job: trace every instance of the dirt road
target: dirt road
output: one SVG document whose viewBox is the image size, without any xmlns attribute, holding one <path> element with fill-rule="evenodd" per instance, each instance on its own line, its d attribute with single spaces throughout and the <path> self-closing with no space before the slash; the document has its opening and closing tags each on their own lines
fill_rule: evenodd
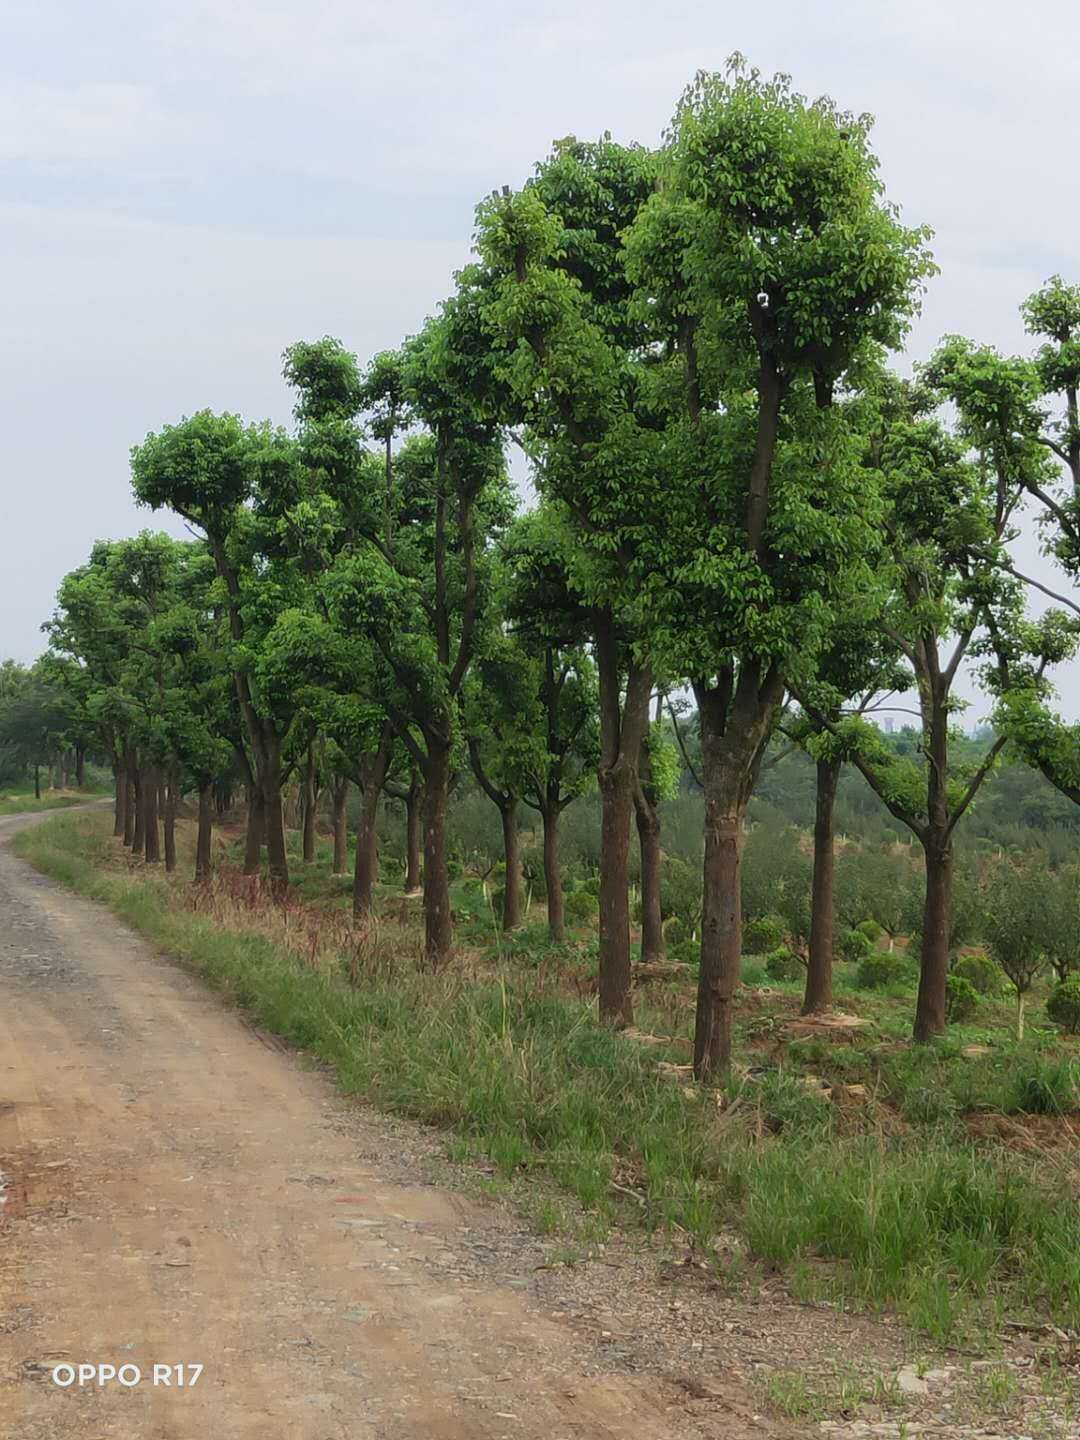
<svg viewBox="0 0 1080 1440">
<path fill-rule="evenodd" d="M 252 1031 L 201 984 L 152 950 L 100 908 L 64 892 L 13 857 L 3 838 L 40 816 L 0 820 L 0 1399 L 2 1440 L 103 1440 L 109 1436 L 165 1440 L 420 1440 L 656 1440 L 788 1434 L 757 1416 L 738 1387 L 702 1405 L 664 1376 L 628 1374 L 633 1358 L 613 1370 L 597 1337 L 543 1310 L 530 1293 L 533 1255 L 519 1277 L 501 1270 L 497 1285 L 475 1270 L 475 1236 L 493 1223 L 487 1207 L 433 1188 L 394 1164 L 392 1123 L 340 1101 L 324 1078 Z M 139 1382 L 57 1386 L 52 1367 L 78 1364 L 138 1367 Z M 153 1383 L 154 1366 L 205 1366 L 195 1385 Z"/>
</svg>

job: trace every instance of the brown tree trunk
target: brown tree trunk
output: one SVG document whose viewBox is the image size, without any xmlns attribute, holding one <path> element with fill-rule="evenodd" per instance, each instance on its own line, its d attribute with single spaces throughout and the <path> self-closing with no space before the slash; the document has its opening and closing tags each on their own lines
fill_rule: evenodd
<svg viewBox="0 0 1080 1440">
<path fill-rule="evenodd" d="M 82 747 L 77 747 L 75 752 L 76 760 L 76 786 L 81 789 L 85 788 L 85 752 Z"/>
<path fill-rule="evenodd" d="M 662 866 L 660 817 L 656 806 L 650 798 L 644 785 L 638 785 L 635 796 L 635 813 L 640 852 L 641 872 L 641 962 L 662 961 L 666 952 L 662 926 L 661 890 L 661 870 Z"/>
<path fill-rule="evenodd" d="M 503 834 L 505 878 L 501 923 L 504 933 L 520 927 L 522 916 L 522 880 L 520 854 L 520 840 L 518 828 L 518 800 L 513 796 L 500 807 Z"/>
<path fill-rule="evenodd" d="M 315 858 L 317 792 L 316 783 L 316 761 L 314 745 L 309 743 L 306 761 L 303 788 L 303 817 L 302 852 L 305 863 L 313 862 Z"/>
<path fill-rule="evenodd" d="M 420 891 L 422 882 L 421 863 L 421 825 L 423 802 L 423 785 L 419 773 L 414 769 L 411 776 L 409 790 L 405 800 L 406 808 L 406 871 L 404 887 L 406 895 L 414 895 Z"/>
<path fill-rule="evenodd" d="M 542 810 L 543 830 L 544 863 L 549 935 L 553 942 L 562 943 L 565 939 L 565 912 L 559 848 L 559 823 L 561 812 L 557 801 L 549 801 Z"/>
<path fill-rule="evenodd" d="M 165 803 L 163 815 L 164 847 L 164 860 L 166 873 L 173 873 L 176 868 L 176 844 L 175 831 L 177 796 L 177 786 L 175 776 L 171 774 L 165 787 Z"/>
<path fill-rule="evenodd" d="M 929 834 L 924 842 L 926 887 L 923 920 L 920 974 L 914 1026 L 914 1039 L 922 1043 L 946 1031 L 946 1007 L 952 898 L 953 858 L 950 839 Z"/>
<path fill-rule="evenodd" d="M 703 778 L 706 810 L 701 953 L 695 1027 L 694 1070 L 699 1081 L 709 1082 L 726 1075 L 730 1068 L 734 993 L 739 980 L 741 960 L 741 864 L 744 817 L 783 692 L 783 684 L 776 670 L 770 670 L 763 679 L 757 665 L 744 661 L 736 674 L 729 669 L 714 687 L 695 684 L 701 729 Z"/>
<path fill-rule="evenodd" d="M 834 808 L 841 765 L 839 759 L 818 759 L 817 764 L 811 923 L 808 964 L 802 1014 L 813 1014 L 828 1010 L 832 1004 L 832 982 L 834 951 L 834 873 L 835 869 Z"/>
<path fill-rule="evenodd" d="M 272 893 L 276 899 L 283 899 L 288 888 L 289 876 L 282 799 L 280 752 L 276 739 L 269 747 L 261 783 L 264 805 L 263 817 L 269 876 Z"/>
<path fill-rule="evenodd" d="M 34 769 L 35 799 L 40 801 L 41 797 L 40 768 L 40 764 L 35 764 Z"/>
<path fill-rule="evenodd" d="M 195 862 L 195 881 L 205 881 L 211 877 L 212 869 L 213 787 L 209 782 L 199 786 L 199 802 L 197 840 Z"/>
<path fill-rule="evenodd" d="M 257 782 L 248 786 L 248 805 L 243 872 L 246 876 L 259 874 L 264 833 L 264 813 L 265 807 L 261 788 Z"/>
<path fill-rule="evenodd" d="M 122 838 L 125 834 L 126 826 L 126 816 L 128 796 L 128 784 L 127 771 L 122 765 L 118 764 L 115 770 L 115 787 L 114 828 L 113 833 L 114 837 Z"/>
<path fill-rule="evenodd" d="M 741 858 L 743 839 L 743 815 L 723 778 L 705 776 L 706 807 L 701 954 L 695 1028 L 694 1065 L 697 1078 L 707 1080 L 725 1074 L 730 1067 L 731 1055 L 733 995 L 739 979 L 741 955 Z"/>
<path fill-rule="evenodd" d="M 333 790 L 333 875 L 344 875 L 348 864 L 347 831 L 347 807 L 349 788 L 349 778 L 339 776 L 335 778 Z"/>
<path fill-rule="evenodd" d="M 143 837 L 144 857 L 147 864 L 158 864 L 161 859 L 161 847 L 158 818 L 159 781 L 156 767 L 148 767 L 144 772 L 142 786 L 143 790 L 144 832 Z"/>
<path fill-rule="evenodd" d="M 378 810 L 379 790 L 375 785 L 368 783 L 361 793 L 360 813 L 357 828 L 353 891 L 353 915 L 358 918 L 368 915 L 372 910 L 374 885 L 377 879 L 378 857 L 377 814 Z"/>
<path fill-rule="evenodd" d="M 133 815 L 132 822 L 131 848 L 133 854 L 140 855 L 144 848 L 145 820 L 145 806 L 143 772 L 138 766 L 129 772 L 132 779 L 133 793 L 130 802 L 129 808 Z"/>
<path fill-rule="evenodd" d="M 647 727 L 651 680 L 650 668 L 630 662 L 625 700 L 621 697 L 619 648 L 613 616 L 603 609 L 594 615 L 600 706 L 601 750 L 598 774 L 601 801 L 600 910 L 599 939 L 599 1015 L 602 1022 L 618 1026 L 633 1024 L 630 950 L 629 883 L 629 834 L 636 787 L 638 758 Z"/>
<path fill-rule="evenodd" d="M 357 832 L 353 898 L 353 914 L 358 918 L 371 912 L 373 901 L 373 889 L 378 877 L 378 846 L 377 827 L 378 805 L 392 755 L 393 735 L 390 725 L 385 725 L 378 749 L 361 763 L 361 809 Z"/>
<path fill-rule="evenodd" d="M 429 734 L 424 780 L 424 865 L 423 882 L 425 925 L 425 961 L 430 968 L 437 970 L 446 964 L 452 952 L 453 936 L 445 835 L 449 788 L 451 747 L 449 740 Z"/>
</svg>

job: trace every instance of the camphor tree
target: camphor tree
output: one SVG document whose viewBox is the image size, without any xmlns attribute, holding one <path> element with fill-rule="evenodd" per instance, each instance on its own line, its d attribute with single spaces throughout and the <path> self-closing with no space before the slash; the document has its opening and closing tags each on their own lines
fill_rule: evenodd
<svg viewBox="0 0 1080 1440">
<path fill-rule="evenodd" d="M 813 697 L 814 707 L 830 724 L 819 723 L 804 711 L 785 726 L 814 760 L 816 770 L 813 872 L 807 971 L 802 1014 L 820 1013 L 831 1007 L 835 928 L 835 859 L 834 808 L 843 764 L 850 755 L 844 739 L 828 726 L 836 726 L 844 715 L 864 713 L 881 693 L 904 687 L 907 678 L 898 663 L 898 650 L 886 639 L 872 618 L 858 619 L 854 615 L 841 617 L 804 689 Z M 872 616 L 877 597 L 876 592 L 861 598 L 867 615 Z"/>
<path fill-rule="evenodd" d="M 594 785 L 599 751 L 596 673 L 585 646 L 590 618 L 579 597 L 570 589 L 565 550 L 572 542 L 554 514 L 543 506 L 517 518 L 499 547 L 506 577 L 505 611 L 510 630 L 534 660 L 533 677 L 538 690 L 533 703 L 537 709 L 538 745 L 531 751 L 523 792 L 524 802 L 540 814 L 543 827 L 544 872 L 549 932 L 553 942 L 565 940 L 564 894 L 560 859 L 559 822 L 566 808 Z"/>
<path fill-rule="evenodd" d="M 646 563 L 651 540 L 666 524 L 660 430 L 641 381 L 649 365 L 646 329 L 631 311 L 633 294 L 619 241 L 654 188 L 655 156 L 641 148 L 619 146 L 606 135 L 596 144 L 564 139 L 521 191 L 493 196 L 478 208 L 478 248 L 491 279 L 484 316 L 503 359 L 501 370 L 513 394 L 539 489 L 559 523 L 574 538 L 566 557 L 570 587 L 586 610 L 598 678 L 600 739 L 597 773 L 601 799 L 599 1010 L 602 1021 L 620 1026 L 633 1019 L 630 963 L 629 838 L 641 749 L 647 734 L 653 680 L 647 645 L 634 611 L 639 591 L 634 574 Z"/>
<path fill-rule="evenodd" d="M 880 623 L 909 666 L 921 716 L 922 746 L 918 756 L 898 755 L 873 727 L 851 719 L 833 729 L 850 746 L 852 759 L 887 807 L 919 839 L 925 862 L 925 897 L 921 930 L 920 978 L 914 1028 L 917 1041 L 944 1033 L 951 924 L 955 829 L 995 764 L 1007 737 L 1000 733 L 979 762 L 961 766 L 950 758 L 950 729 L 959 706 L 953 691 L 964 657 L 983 651 L 997 638 L 1014 633 L 1021 622 L 1019 586 L 1001 572 L 1000 562 L 1023 472 L 1041 463 L 1024 420 L 1029 400 L 1027 376 L 989 351 L 974 352 L 965 342 L 949 340 L 924 369 L 924 385 L 912 387 L 883 376 L 866 420 L 870 441 L 867 460 L 880 474 L 885 502 L 883 530 L 888 559 L 882 564 L 889 592 Z M 953 432 L 934 413 L 947 398 L 958 406 L 957 426 Z"/>
<path fill-rule="evenodd" d="M 257 672 L 261 646 L 280 609 L 295 598 L 296 575 L 265 552 L 266 531 L 253 507 L 268 476 L 297 464 L 292 444 L 284 434 L 266 425 L 245 427 L 237 416 L 204 411 L 151 435 L 132 451 L 132 480 L 137 500 L 153 508 L 169 507 L 204 534 L 221 583 L 221 602 L 229 621 L 229 653 L 235 691 L 252 760 L 253 782 L 248 827 L 255 840 L 265 840 L 271 884 L 279 896 L 289 884 L 282 806 L 282 788 L 285 771 L 284 745 L 294 716 L 289 694 L 279 691 L 274 702 L 259 686 Z"/>
<path fill-rule="evenodd" d="M 453 945 L 446 849 L 446 813 L 453 773 L 461 751 L 459 700 L 487 617 L 491 542 L 509 518 L 511 503 L 488 361 L 489 347 L 478 326 L 472 273 L 463 273 L 457 293 L 404 351 L 404 384 L 411 411 L 428 432 L 406 443 L 395 465 L 395 485 L 410 522 L 399 527 L 388 550 L 384 534 L 358 534 L 346 544 L 320 582 L 326 605 L 336 624 L 365 634 L 391 676 L 385 705 L 396 735 L 417 765 L 424 779 L 424 870 L 425 954 L 433 969 L 444 964 Z"/>
<path fill-rule="evenodd" d="M 470 765 L 477 784 L 499 811 L 503 838 L 504 872 L 501 926 L 508 933 L 522 924 L 522 871 L 520 853 L 520 808 L 529 777 L 541 769 L 541 717 L 538 701 L 539 663 L 510 635 L 492 635 L 475 663 L 463 695 L 463 720 Z"/>
<path fill-rule="evenodd" d="M 1019 1041 L 1024 1037 L 1025 1007 L 1026 998 L 1034 982 L 1047 967 L 1047 955 L 1044 942 L 1046 919 L 1044 876 L 1005 861 L 996 867 L 987 884 L 982 929 L 989 953 L 1008 977 L 1016 995 L 1016 1036 Z"/>
<path fill-rule="evenodd" d="M 827 99 L 810 104 L 781 77 L 767 82 L 735 61 L 726 75 L 700 75 L 679 104 L 663 163 L 662 181 L 627 235 L 630 269 L 652 337 L 650 389 L 662 436 L 668 482 L 664 520 L 651 570 L 634 578 L 657 652 L 669 673 L 690 676 L 697 699 L 706 805 L 702 942 L 694 1069 L 702 1080 L 722 1074 L 730 1065 L 733 992 L 738 978 L 741 934 L 739 877 L 745 813 L 785 690 L 797 675 L 809 675 L 835 621 L 870 582 L 867 560 L 879 511 L 876 488 L 859 469 L 854 430 L 833 395 L 870 347 L 899 344 L 929 265 L 922 232 L 905 229 L 882 197 L 866 119 L 841 113 Z"/>
</svg>

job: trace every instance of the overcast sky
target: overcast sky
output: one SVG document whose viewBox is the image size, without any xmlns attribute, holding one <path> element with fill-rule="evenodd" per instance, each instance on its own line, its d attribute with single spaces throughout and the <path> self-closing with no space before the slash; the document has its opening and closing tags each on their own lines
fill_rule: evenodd
<svg viewBox="0 0 1080 1440">
<path fill-rule="evenodd" d="M 519 183 L 556 137 L 572 133 L 654 143 L 696 68 L 718 69 L 735 49 L 764 71 L 787 70 L 806 94 L 831 93 L 844 108 L 876 114 L 875 141 L 889 193 L 910 223 L 931 223 L 941 275 L 933 282 L 909 354 L 921 358 L 944 332 L 961 332 L 1008 349 L 1027 348 L 1017 304 L 1053 272 L 1080 281 L 1079 177 L 1080 9 L 1073 0 L 800 0 L 589 3 L 519 4 L 335 0 L 4 0 L 0 73 L 0 385 L 5 420 L 0 492 L 0 654 L 32 659 L 60 576 L 84 559 L 92 541 L 166 523 L 131 504 L 127 451 L 150 430 L 204 406 L 287 420 L 289 405 L 279 376 L 281 349 L 294 339 L 336 334 L 363 357 L 412 333 L 450 287 L 452 271 L 467 258 L 475 201 L 497 185 Z M 1080 672 L 1062 680 L 1064 709 L 1080 715 Z"/>
</svg>

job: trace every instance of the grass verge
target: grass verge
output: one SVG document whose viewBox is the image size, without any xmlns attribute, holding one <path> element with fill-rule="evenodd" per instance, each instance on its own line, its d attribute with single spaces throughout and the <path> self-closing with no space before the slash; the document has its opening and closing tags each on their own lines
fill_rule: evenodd
<svg viewBox="0 0 1080 1440">
<path fill-rule="evenodd" d="M 1080 1206 L 1066 1171 L 935 1128 L 895 1133 L 848 1133 L 836 1107 L 781 1069 L 719 1097 L 665 1078 L 648 1048 L 597 1025 L 591 1002 L 562 993 L 546 972 L 513 952 L 480 974 L 466 965 L 437 977 L 420 971 L 414 939 L 398 940 L 391 925 L 351 950 L 319 944 L 318 922 L 220 902 L 193 909 L 193 886 L 134 866 L 110 837 L 108 816 L 59 816 L 14 838 L 15 851 L 62 883 L 108 906 L 161 949 L 187 963 L 262 1025 L 329 1065 L 343 1090 L 454 1133 L 456 1158 L 483 1155 L 505 1175 L 542 1173 L 571 1194 L 596 1221 L 685 1231 L 708 1254 L 739 1234 L 744 1258 L 784 1269 L 797 1295 L 874 1308 L 891 1307 L 936 1341 L 956 1341 L 1009 1318 L 1038 1317 L 1068 1328 L 1080 1327 Z"/>
<path fill-rule="evenodd" d="M 59 809 L 83 803 L 88 799 L 95 798 L 88 793 L 77 792 L 48 795 L 36 800 L 32 793 L 9 793 L 0 796 L 0 817 L 25 813 L 35 813 L 55 809 Z"/>
</svg>

